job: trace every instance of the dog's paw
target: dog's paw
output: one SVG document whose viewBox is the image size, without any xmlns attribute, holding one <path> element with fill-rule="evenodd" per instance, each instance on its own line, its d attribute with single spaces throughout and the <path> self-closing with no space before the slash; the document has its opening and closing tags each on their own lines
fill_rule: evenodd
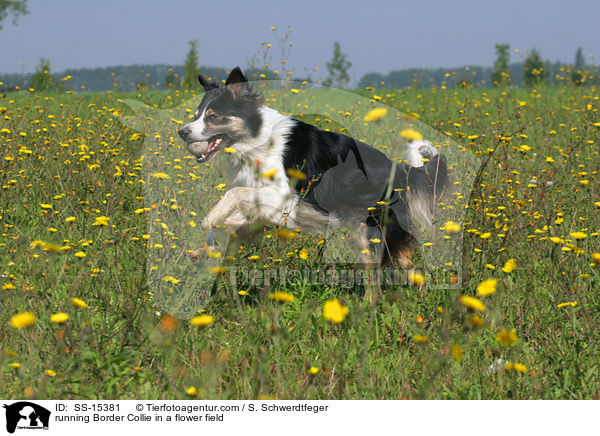
<svg viewBox="0 0 600 436">
<path fill-rule="evenodd" d="M 212 222 L 213 221 L 209 219 L 210 217 L 206 216 L 208 217 L 204 218 L 200 225 L 203 230 L 209 230 L 215 227 Z"/>
<path fill-rule="evenodd" d="M 210 245 L 207 243 L 205 243 L 204 246 L 195 250 L 191 250 L 187 252 L 193 262 L 199 262 L 207 258 L 217 259 L 221 256 L 216 245 Z"/>
<path fill-rule="evenodd" d="M 193 250 L 190 253 L 189 251 L 189 255 L 192 261 L 197 262 L 201 260 L 202 259 L 205 252 L 205 249 L 203 248 L 199 248 L 201 249 Z"/>
</svg>

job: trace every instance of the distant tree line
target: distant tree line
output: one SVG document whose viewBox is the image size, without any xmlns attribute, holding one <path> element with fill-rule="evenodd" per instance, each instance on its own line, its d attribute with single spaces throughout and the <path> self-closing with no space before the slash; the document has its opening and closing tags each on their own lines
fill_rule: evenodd
<svg viewBox="0 0 600 436">
<path fill-rule="evenodd" d="M 597 67 L 586 65 L 582 49 L 577 50 L 574 64 L 545 61 L 541 58 L 539 51 L 534 48 L 528 52 L 523 62 L 510 63 L 509 44 L 497 44 L 495 48 L 496 52 L 496 59 L 492 67 L 485 67 L 472 65 L 455 68 L 439 68 L 435 69 L 415 68 L 392 71 L 388 74 L 374 73 L 365 74 L 359 81 L 359 87 L 377 87 L 402 88 L 407 87 L 458 86 L 474 85 L 481 86 L 535 86 L 541 83 L 556 84 L 571 84 L 577 86 L 596 84 L 600 83 Z"/>
<path fill-rule="evenodd" d="M 523 62 L 510 63 L 510 46 L 506 44 L 495 44 L 496 58 L 493 67 L 473 66 L 430 69 L 416 68 L 393 71 L 387 74 L 369 73 L 363 76 L 358 83 L 359 87 L 393 88 L 445 86 L 449 87 L 468 86 L 536 86 L 541 83 L 556 84 L 567 84 L 578 86 L 598 84 L 598 73 L 593 66 L 587 65 L 581 47 L 577 50 L 574 64 L 544 61 L 536 49 L 529 50 Z M 199 59 L 197 41 L 190 41 L 190 47 L 184 65 L 135 65 L 98 68 L 69 69 L 57 74 L 50 73 L 50 60 L 42 59 L 34 74 L 10 74 L 0 75 L 0 81 L 4 83 L 0 91 L 9 91 L 18 88 L 33 88 L 40 91 L 72 90 L 77 91 L 102 91 L 115 90 L 128 92 L 143 89 L 192 89 L 198 87 L 197 77 L 200 72 L 214 81 L 219 82 L 226 79 L 229 71 L 225 68 L 198 66 Z M 348 70 L 352 64 L 341 50 L 339 42 L 335 42 L 333 59 L 327 65 L 329 75 L 323 84 L 342 88 L 349 80 Z M 250 80 L 279 79 L 278 75 L 264 69 L 247 69 Z"/>
<path fill-rule="evenodd" d="M 54 83 L 60 83 L 65 90 L 82 91 L 101 91 L 116 90 L 129 92 L 138 89 L 161 89 L 169 87 L 176 88 L 183 87 L 179 84 L 184 76 L 184 65 L 139 65 L 135 65 L 94 68 L 68 69 L 56 74 L 46 73 L 52 78 Z M 37 73 L 31 74 L 0 74 L 0 81 L 4 83 L 4 90 L 11 90 L 16 87 L 41 89 L 34 86 L 33 79 Z M 204 75 L 216 81 L 226 80 L 228 73 L 226 68 L 200 66 L 199 70 Z M 275 78 L 274 74 L 268 72 L 256 70 L 248 70 L 249 77 L 258 79 L 260 74 L 264 74 L 269 78 Z M 196 76 L 193 87 L 199 87 Z M 69 80 L 62 80 L 69 76 Z"/>
</svg>

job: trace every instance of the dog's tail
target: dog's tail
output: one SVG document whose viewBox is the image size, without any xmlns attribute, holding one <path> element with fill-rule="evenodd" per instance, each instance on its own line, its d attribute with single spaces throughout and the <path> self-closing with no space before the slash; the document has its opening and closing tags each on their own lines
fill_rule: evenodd
<svg viewBox="0 0 600 436">
<path fill-rule="evenodd" d="M 449 182 L 446 158 L 428 140 L 416 140 L 408 143 L 404 158 L 407 162 L 406 167 L 406 197 L 408 205 L 408 211 L 412 221 L 419 227 L 429 229 L 432 225 L 435 202 L 439 200 Z"/>
</svg>

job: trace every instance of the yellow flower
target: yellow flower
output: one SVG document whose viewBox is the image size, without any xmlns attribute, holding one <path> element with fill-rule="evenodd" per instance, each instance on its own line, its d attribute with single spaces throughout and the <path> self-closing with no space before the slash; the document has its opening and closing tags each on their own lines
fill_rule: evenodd
<svg viewBox="0 0 600 436">
<path fill-rule="evenodd" d="M 516 267 L 516 263 L 515 259 L 512 259 L 512 258 L 508 260 L 507 261 L 502 269 L 503 272 L 507 273 L 511 273 Z"/>
<path fill-rule="evenodd" d="M 34 247 L 41 246 L 43 247 L 46 243 L 46 242 L 39 240 L 35 240 L 30 243 L 30 247 Z"/>
<path fill-rule="evenodd" d="M 386 109 L 388 108 L 376 108 L 371 110 L 364 116 L 364 120 L 367 121 L 377 121 L 383 118 L 387 115 L 388 110 Z"/>
<path fill-rule="evenodd" d="M 421 284 L 425 282 L 425 277 L 421 274 L 417 272 L 409 272 L 408 275 L 408 280 L 413 284 L 417 285 Z"/>
<path fill-rule="evenodd" d="M 69 217 L 64 220 L 69 223 L 76 221 L 76 217 L 72 216 Z"/>
<path fill-rule="evenodd" d="M 576 307 L 578 304 L 578 302 L 574 301 L 576 302 L 569 302 L 561 303 L 557 305 L 557 308 L 560 308 L 568 306 Z"/>
<path fill-rule="evenodd" d="M 111 219 L 105 216 L 98 216 L 97 218 L 96 216 L 95 222 L 91 225 L 96 226 L 108 226 L 108 221 Z"/>
<path fill-rule="evenodd" d="M 180 283 L 180 280 L 176 279 L 175 277 L 169 276 L 165 276 L 162 280 L 169 283 L 173 284 L 177 284 Z"/>
<path fill-rule="evenodd" d="M 81 251 L 79 251 L 74 254 L 74 255 L 79 258 L 83 258 L 86 257 L 86 253 Z"/>
<path fill-rule="evenodd" d="M 55 371 L 54 371 L 50 369 L 46 370 L 45 373 L 51 377 L 55 377 L 56 375 Z"/>
<path fill-rule="evenodd" d="M 516 329 L 512 329 L 509 333 L 504 327 L 497 335 L 496 340 L 501 343 L 501 344 L 506 346 L 515 344 L 517 342 L 518 338 L 516 334 Z"/>
<path fill-rule="evenodd" d="M 593 254 L 592 252 L 592 257 L 593 261 L 597 264 L 600 264 L 600 253 L 596 252 L 594 252 Z"/>
<path fill-rule="evenodd" d="M 528 370 L 527 366 L 524 365 L 519 363 L 514 363 L 514 370 L 518 372 L 524 373 L 528 372 Z"/>
<path fill-rule="evenodd" d="M 14 363 L 11 363 L 8 365 L 14 368 L 18 368 L 22 365 L 21 364 L 17 362 L 12 362 Z"/>
<path fill-rule="evenodd" d="M 416 343 L 427 343 L 429 340 L 430 339 L 426 336 L 420 335 L 415 335 L 414 338 L 413 338 Z"/>
<path fill-rule="evenodd" d="M 2 290 L 12 290 L 17 288 L 11 283 L 6 282 L 2 287 Z"/>
<path fill-rule="evenodd" d="M 160 172 L 156 172 L 158 173 L 153 173 L 151 174 L 153 178 L 154 177 L 160 179 L 169 179 L 170 177 L 168 174 Z"/>
<path fill-rule="evenodd" d="M 307 259 L 309 255 L 309 252 L 305 249 L 301 249 L 299 253 L 299 257 L 302 259 Z"/>
<path fill-rule="evenodd" d="M 196 396 L 198 393 L 197 388 L 195 386 L 191 386 L 186 390 L 186 394 L 190 396 Z"/>
<path fill-rule="evenodd" d="M 290 168 L 286 170 L 286 174 L 291 178 L 298 180 L 305 180 L 307 176 L 306 175 L 306 174 L 300 171 L 296 170 Z"/>
<path fill-rule="evenodd" d="M 263 173 L 262 176 L 264 178 L 270 179 L 272 180 L 278 171 L 276 168 L 274 168 L 270 170 Z"/>
<path fill-rule="evenodd" d="M 460 232 L 461 228 L 460 224 L 456 223 L 452 221 L 449 221 L 445 223 L 445 224 L 442 228 L 442 230 L 446 231 L 448 233 L 456 233 Z"/>
<path fill-rule="evenodd" d="M 189 227 L 195 228 L 196 226 L 196 222 L 194 220 L 190 220 L 188 224 L 191 226 Z"/>
<path fill-rule="evenodd" d="M 496 288 L 498 279 L 493 278 L 492 279 L 488 279 L 481 282 L 477 287 L 477 294 L 480 296 L 485 296 L 490 295 L 496 292 Z"/>
<path fill-rule="evenodd" d="M 481 233 L 480 238 L 486 240 L 490 238 L 491 237 L 491 233 L 489 232 L 487 232 L 482 234 Z"/>
<path fill-rule="evenodd" d="M 284 292 L 279 291 L 279 292 L 272 293 L 269 295 L 270 299 L 276 300 L 277 301 L 286 303 L 294 301 L 295 297 L 291 294 Z"/>
<path fill-rule="evenodd" d="M 260 259 L 260 256 L 258 255 L 251 255 L 253 256 L 249 256 L 248 259 L 249 260 L 253 261 L 256 260 Z"/>
<path fill-rule="evenodd" d="M 25 328 L 30 326 L 34 324 L 36 319 L 32 313 L 28 312 L 23 312 L 13 316 L 10 321 L 11 326 L 18 329 Z"/>
<path fill-rule="evenodd" d="M 221 274 L 227 271 L 227 267 L 225 266 L 213 266 L 208 269 L 210 273 L 214 274 L 216 275 Z"/>
<path fill-rule="evenodd" d="M 242 296 L 244 296 L 248 295 L 248 292 L 243 290 L 239 290 L 241 291 L 238 291 L 238 294 Z"/>
<path fill-rule="evenodd" d="M 319 372 L 319 368 L 312 366 L 311 366 L 309 370 L 309 373 L 313 375 L 315 375 Z"/>
<path fill-rule="evenodd" d="M 451 347 L 451 354 L 452 356 L 456 361 L 460 363 L 463 359 L 463 354 L 461 348 L 459 344 L 453 344 Z"/>
<path fill-rule="evenodd" d="M 189 322 L 191 325 L 201 327 L 207 326 L 213 323 L 215 318 L 211 316 L 206 314 L 200 314 L 202 315 L 195 316 L 190 319 Z"/>
<path fill-rule="evenodd" d="M 483 303 L 478 299 L 473 297 L 463 295 L 463 296 L 459 297 L 459 301 L 464 305 L 469 308 L 475 311 L 486 311 L 487 309 Z"/>
<path fill-rule="evenodd" d="M 581 240 L 586 238 L 587 236 L 587 234 L 583 232 L 581 232 L 577 231 L 579 232 L 574 232 L 570 233 L 570 236 L 575 239 L 577 240 Z"/>
<path fill-rule="evenodd" d="M 84 309 L 89 307 L 88 306 L 87 303 L 81 299 L 74 297 L 71 301 L 76 307 Z"/>
<path fill-rule="evenodd" d="M 476 315 L 471 317 L 466 321 L 472 326 L 475 327 L 483 327 L 485 323 L 484 319 Z"/>
<path fill-rule="evenodd" d="M 51 316 L 50 321 L 56 323 L 62 323 L 66 322 L 69 318 L 69 315 L 65 313 L 61 312 L 60 312 Z"/>
<path fill-rule="evenodd" d="M 234 153 L 238 152 L 237 151 L 236 149 L 229 147 L 225 147 L 224 150 L 224 152 L 233 154 Z"/>
<path fill-rule="evenodd" d="M 422 140 L 423 139 L 423 135 L 415 130 L 410 128 L 408 129 L 402 130 L 400 133 L 402 137 L 410 141 L 418 140 Z"/>
<path fill-rule="evenodd" d="M 341 323 L 345 318 L 349 310 L 347 306 L 342 305 L 337 298 L 332 300 L 327 301 L 323 306 L 323 316 L 332 322 L 337 323 Z"/>
<path fill-rule="evenodd" d="M 564 243 L 564 240 L 562 238 L 558 237 L 551 237 L 549 238 L 553 243 L 558 244 Z"/>
<path fill-rule="evenodd" d="M 528 369 L 525 365 L 518 363 L 509 362 L 505 365 L 505 369 L 509 371 L 512 370 L 523 373 L 527 373 Z"/>
<path fill-rule="evenodd" d="M 58 245 L 50 243 L 46 243 L 43 248 L 44 251 L 56 253 L 60 251 L 61 251 L 62 247 Z"/>
<path fill-rule="evenodd" d="M 296 233 L 283 229 L 277 229 L 279 230 L 275 230 L 275 232 L 280 238 L 288 240 L 296 237 Z"/>
</svg>

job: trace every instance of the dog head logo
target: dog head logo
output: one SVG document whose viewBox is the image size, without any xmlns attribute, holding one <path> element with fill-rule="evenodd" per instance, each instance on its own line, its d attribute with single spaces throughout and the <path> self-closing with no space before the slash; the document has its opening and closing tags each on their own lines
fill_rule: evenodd
<svg viewBox="0 0 600 436">
<path fill-rule="evenodd" d="M 17 428 L 22 429 L 48 429 L 50 416 L 51 412 L 43 407 L 31 402 L 17 402 L 10 405 L 4 405 L 6 416 L 6 428 L 8 433 L 14 433 Z"/>
</svg>

